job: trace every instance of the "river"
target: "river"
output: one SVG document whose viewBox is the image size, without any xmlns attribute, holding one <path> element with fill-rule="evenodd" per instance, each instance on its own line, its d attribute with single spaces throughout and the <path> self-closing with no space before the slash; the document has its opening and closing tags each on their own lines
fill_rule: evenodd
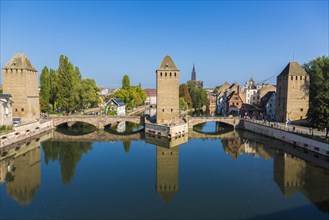
<svg viewBox="0 0 329 220">
<path fill-rule="evenodd" d="M 243 131 L 230 131 L 223 129 L 212 130 L 214 123 L 196 126 L 196 131 L 190 131 L 188 136 L 170 140 L 147 135 L 133 128 L 127 135 L 89 130 L 83 136 L 73 132 L 51 131 L 20 144 L 2 150 L 0 158 L 0 188 L 1 196 L 0 219 L 6 219 L 143 219 L 285 219 L 289 218 L 304 219 L 329 219 L 329 159 L 297 148 L 280 141 Z"/>
</svg>

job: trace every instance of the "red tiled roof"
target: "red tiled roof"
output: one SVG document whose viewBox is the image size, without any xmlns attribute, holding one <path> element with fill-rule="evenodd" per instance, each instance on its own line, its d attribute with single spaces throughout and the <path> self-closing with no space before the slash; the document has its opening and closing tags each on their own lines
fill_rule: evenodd
<svg viewBox="0 0 329 220">
<path fill-rule="evenodd" d="M 157 90 L 152 88 L 147 88 L 149 89 L 144 89 L 145 92 L 147 97 L 156 96 L 156 94 Z"/>
</svg>

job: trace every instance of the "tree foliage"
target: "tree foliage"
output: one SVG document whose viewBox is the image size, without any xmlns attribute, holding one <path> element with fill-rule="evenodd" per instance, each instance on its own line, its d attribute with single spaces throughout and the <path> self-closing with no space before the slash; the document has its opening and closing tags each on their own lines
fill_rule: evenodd
<svg viewBox="0 0 329 220">
<path fill-rule="evenodd" d="M 139 86 L 130 86 L 130 82 L 129 77 L 128 75 L 124 75 L 122 82 L 122 88 L 117 91 L 113 96 L 113 97 L 121 99 L 126 105 L 127 110 L 128 109 L 131 109 L 138 106 L 142 105 L 145 101 L 146 99 L 146 95 L 144 90 Z"/>
<path fill-rule="evenodd" d="M 189 88 L 188 88 L 187 84 L 181 84 L 179 87 L 179 97 L 182 97 L 185 101 L 187 103 L 188 107 L 192 107 L 192 102 L 191 97 L 189 92 Z"/>
<path fill-rule="evenodd" d="M 180 96 L 179 101 L 179 108 L 180 108 L 184 111 L 188 109 L 188 105 L 182 96 L 181 98 Z"/>
<path fill-rule="evenodd" d="M 122 81 L 122 89 L 124 89 L 129 90 L 130 88 L 130 83 L 129 76 L 128 75 L 124 75 Z"/>
<path fill-rule="evenodd" d="M 198 109 L 202 108 L 203 106 L 207 104 L 207 92 L 203 88 L 198 86 L 195 81 L 188 81 L 187 83 L 189 90 L 190 95 L 192 102 L 192 106 L 195 110 Z"/>
<path fill-rule="evenodd" d="M 326 136 L 328 136 L 329 124 L 329 59 L 326 55 L 322 57 L 319 57 L 303 65 L 304 68 L 310 77 L 309 88 L 309 108 L 308 115 L 309 119 L 313 122 L 316 127 L 321 128 L 327 128 Z"/>
<path fill-rule="evenodd" d="M 98 105 L 99 99 L 98 93 L 99 89 L 93 79 L 82 79 L 82 77 L 79 68 L 74 66 L 65 55 L 61 55 L 59 61 L 59 65 L 57 70 L 48 70 L 47 66 L 43 70 L 40 77 L 40 85 L 41 89 L 40 94 L 40 102 L 41 110 L 44 111 L 55 110 L 59 112 L 68 113 L 74 112 L 74 111 L 91 107 L 94 107 Z"/>
<path fill-rule="evenodd" d="M 42 112 L 45 112 L 49 110 L 50 94 L 50 76 L 48 68 L 45 66 L 42 71 L 40 77 L 40 108 Z"/>
</svg>

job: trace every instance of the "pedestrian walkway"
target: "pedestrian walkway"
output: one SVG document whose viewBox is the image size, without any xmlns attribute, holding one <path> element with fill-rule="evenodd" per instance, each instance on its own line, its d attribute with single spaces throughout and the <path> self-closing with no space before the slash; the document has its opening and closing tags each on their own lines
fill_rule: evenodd
<svg viewBox="0 0 329 220">
<path fill-rule="evenodd" d="M 325 131 L 321 131 L 317 129 L 306 127 L 296 125 L 292 124 L 275 122 L 271 122 L 263 120 L 248 119 L 244 119 L 246 120 L 253 123 L 259 124 L 286 131 L 293 133 L 302 135 L 312 139 L 318 140 L 329 143 L 329 140 L 325 138 L 326 133 Z"/>
</svg>

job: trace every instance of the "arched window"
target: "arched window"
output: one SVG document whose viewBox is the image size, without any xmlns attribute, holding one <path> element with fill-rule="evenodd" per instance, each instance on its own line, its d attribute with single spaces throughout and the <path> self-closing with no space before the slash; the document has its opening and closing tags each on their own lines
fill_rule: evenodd
<svg viewBox="0 0 329 220">
<path fill-rule="evenodd" d="M 167 72 L 165 72 L 165 77 L 167 77 Z"/>
<path fill-rule="evenodd" d="M 160 72 L 160 76 L 162 77 L 162 72 Z"/>
<path fill-rule="evenodd" d="M 172 74 L 170 71 L 170 76 L 171 78 Z"/>
</svg>

